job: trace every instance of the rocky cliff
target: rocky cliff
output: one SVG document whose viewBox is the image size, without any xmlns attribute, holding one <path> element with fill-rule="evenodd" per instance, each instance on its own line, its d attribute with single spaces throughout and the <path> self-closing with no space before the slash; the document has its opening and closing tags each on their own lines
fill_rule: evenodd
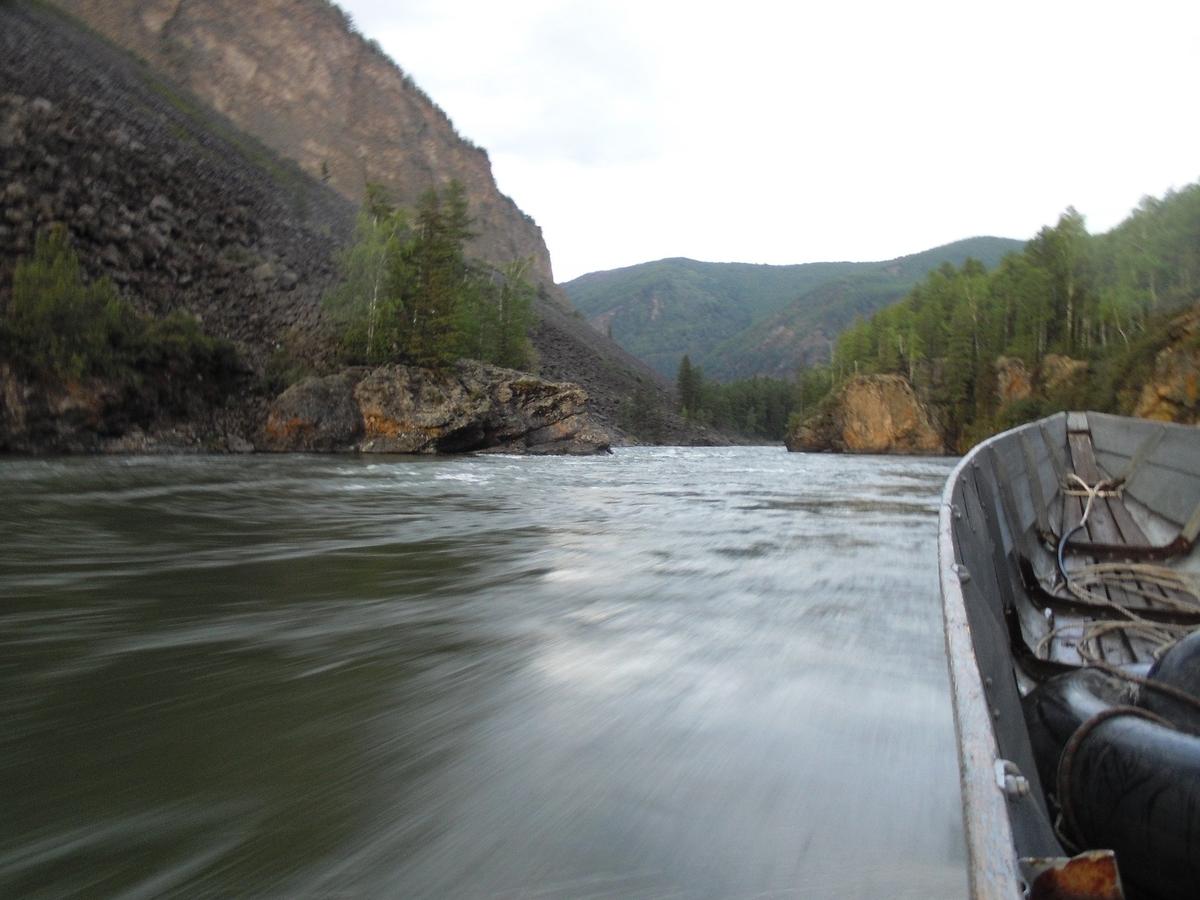
<svg viewBox="0 0 1200 900">
<path fill-rule="evenodd" d="M 1168 327 L 1168 344 L 1156 354 L 1151 378 L 1141 389 L 1134 412 L 1136 416 L 1185 424 L 1200 424 L 1200 304 L 1177 318 Z"/>
<path fill-rule="evenodd" d="M 350 369 L 327 377 L 307 379 L 289 388 L 273 402 L 257 446 L 268 451 L 354 451 L 385 453 L 437 453 L 487 450 L 539 454 L 590 454 L 607 451 L 613 439 L 587 415 L 587 394 L 575 385 L 548 382 L 517 371 L 470 363 L 460 363 L 454 370 L 441 373 L 398 365 L 368 369 Z"/>
<path fill-rule="evenodd" d="M 459 137 L 447 116 L 378 47 L 355 32 L 341 10 L 324 0 L 118 0 L 52 0 L 56 4 L 143 59 L 275 151 L 297 162 L 306 173 L 323 179 L 352 202 L 360 200 L 367 182 L 381 182 L 399 204 L 412 207 L 423 190 L 455 178 L 465 187 L 477 232 L 472 254 L 496 264 L 528 256 L 541 283 L 553 287 L 550 259 L 538 226 L 497 188 L 486 152 Z"/>
<path fill-rule="evenodd" d="M 823 451 L 861 453 L 940 454 L 945 452 L 943 440 L 929 413 L 905 378 L 897 375 L 865 375 L 852 378 L 827 401 L 820 413 L 790 431 L 784 440 L 789 451 Z"/>
<path fill-rule="evenodd" d="M 65 225 L 87 278 L 109 278 L 142 313 L 157 317 L 177 311 L 197 318 L 206 333 L 233 342 L 246 373 L 240 384 L 217 396 L 206 390 L 204 408 L 157 409 L 139 400 L 135 414 L 124 408 L 125 395 L 102 383 L 41 384 L 10 370 L 0 402 L 0 423 L 24 423 L 0 438 L 0 448 L 34 450 L 111 449 L 119 432 L 131 434 L 129 449 L 184 446 L 229 449 L 246 446 L 260 425 L 280 366 L 323 374 L 335 369 L 334 341 L 320 303 L 336 276 L 336 254 L 353 228 L 354 204 L 235 126 L 168 79 L 59 12 L 31 2 L 0 2 L 0 310 L 5 306 L 15 262 L 31 252 L 36 235 L 55 223 Z M 637 393 L 652 395 L 663 412 L 662 440 L 684 443 L 695 439 L 694 430 L 664 409 L 673 403 L 669 390 L 645 366 L 596 333 L 568 307 L 541 298 L 533 336 L 542 375 L 552 381 L 581 383 L 595 415 L 609 427 L 619 424 L 621 406 Z M 50 419 L 63 405 L 91 411 L 66 417 L 61 428 Z M 91 421 L 96 426 L 90 433 L 75 426 Z"/>
</svg>

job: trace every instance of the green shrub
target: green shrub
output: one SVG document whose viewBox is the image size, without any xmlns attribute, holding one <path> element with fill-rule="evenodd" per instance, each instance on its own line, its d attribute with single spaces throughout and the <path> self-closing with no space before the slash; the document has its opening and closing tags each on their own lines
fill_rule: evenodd
<svg viewBox="0 0 1200 900">
<path fill-rule="evenodd" d="M 241 371 L 236 352 L 230 343 L 206 335 L 192 316 L 178 311 L 160 320 L 143 316 L 105 279 L 86 284 L 80 264 L 62 228 L 56 228 L 38 237 L 32 257 L 15 265 L 12 295 L 0 323 L 0 345 L 14 365 L 32 378 L 66 380 L 103 376 L 131 388 L 154 388 L 162 399 L 182 401 L 186 394 L 217 389 Z"/>
<path fill-rule="evenodd" d="M 76 378 L 96 374 L 109 374 L 118 366 L 121 353 L 136 337 L 137 314 L 106 279 L 85 285 L 77 258 L 70 248 L 64 230 L 55 229 L 37 239 L 33 258 L 19 262 L 14 271 L 12 296 L 5 316 L 10 338 L 18 357 L 29 368 L 67 378 Z"/>
</svg>

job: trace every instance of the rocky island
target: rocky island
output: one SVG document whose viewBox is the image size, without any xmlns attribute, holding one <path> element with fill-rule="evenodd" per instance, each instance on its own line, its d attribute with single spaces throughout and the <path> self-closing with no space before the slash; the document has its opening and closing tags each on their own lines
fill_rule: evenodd
<svg viewBox="0 0 1200 900">
<path fill-rule="evenodd" d="M 451 371 L 438 372 L 396 364 L 372 369 L 349 369 L 329 376 L 308 378 L 289 388 L 272 403 L 257 447 L 269 451 L 353 451 L 381 453 L 436 453 L 478 451 L 545 454 L 590 454 L 608 451 L 613 438 L 587 414 L 587 395 L 577 385 L 552 383 L 512 370 L 462 361 Z"/>
</svg>

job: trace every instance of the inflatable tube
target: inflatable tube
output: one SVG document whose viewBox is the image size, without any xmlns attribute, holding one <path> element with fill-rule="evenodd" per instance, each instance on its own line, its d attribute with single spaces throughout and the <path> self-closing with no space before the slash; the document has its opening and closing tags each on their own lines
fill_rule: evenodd
<svg viewBox="0 0 1200 900">
<path fill-rule="evenodd" d="M 1130 704 L 1132 698 L 1129 684 L 1096 669 L 1081 669 L 1046 680 L 1024 699 L 1024 713 L 1041 784 L 1050 791 L 1056 783 L 1059 759 L 1070 738 L 1085 721 L 1111 707 Z"/>
<path fill-rule="evenodd" d="M 1073 838 L 1084 846 L 1115 850 L 1122 878 L 1163 898 L 1195 898 L 1200 884 L 1200 739 L 1144 717 L 1150 714 L 1126 707 L 1091 725 L 1087 722 L 1065 752 L 1059 768 L 1058 798 Z"/>
<path fill-rule="evenodd" d="M 1047 680 L 1024 699 L 1031 740 L 1043 785 L 1056 785 L 1054 800 L 1062 813 L 1064 834 L 1083 849 L 1115 850 L 1122 878 L 1158 898 L 1195 898 L 1200 880 L 1200 736 L 1182 731 L 1153 711 L 1129 705 L 1138 693 L 1129 682 L 1094 669 L 1083 669 Z"/>
<path fill-rule="evenodd" d="M 1153 665 L 1148 674 L 1148 680 L 1160 683 L 1175 690 L 1168 692 L 1144 685 L 1139 690 L 1138 705 L 1168 719 L 1176 728 L 1200 735 L 1200 707 L 1194 702 L 1180 701 L 1178 691 L 1192 698 L 1200 698 L 1200 629 L 1174 643 Z"/>
</svg>

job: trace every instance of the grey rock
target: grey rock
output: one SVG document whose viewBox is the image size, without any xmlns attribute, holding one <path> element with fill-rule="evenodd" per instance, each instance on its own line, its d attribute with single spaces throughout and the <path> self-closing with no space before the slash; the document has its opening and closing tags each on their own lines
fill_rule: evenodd
<svg viewBox="0 0 1200 900">
<path fill-rule="evenodd" d="M 355 377 L 348 372 L 321 378 L 310 377 L 288 388 L 272 403 L 257 449 L 280 452 L 299 451 L 333 451 L 353 448 L 363 432 L 363 419 L 354 398 Z"/>
<path fill-rule="evenodd" d="M 260 448 L 283 451 L 328 450 L 420 454 L 491 451 L 543 454 L 591 454 L 607 452 L 613 438 L 592 420 L 587 410 L 587 395 L 575 384 L 549 382 L 521 372 L 463 361 L 450 371 L 436 371 L 400 365 L 386 365 L 370 371 L 355 369 L 322 379 L 310 378 L 288 389 L 271 405 Z"/>
<path fill-rule="evenodd" d="M 168 199 L 162 193 L 154 196 L 149 205 L 149 209 L 152 214 L 159 218 L 164 218 L 174 214 L 174 207 Z"/>
<path fill-rule="evenodd" d="M 252 270 L 251 275 L 255 280 L 261 283 L 268 283 L 274 281 L 276 277 L 276 269 L 273 263 L 268 261 L 260 264 Z"/>
</svg>

